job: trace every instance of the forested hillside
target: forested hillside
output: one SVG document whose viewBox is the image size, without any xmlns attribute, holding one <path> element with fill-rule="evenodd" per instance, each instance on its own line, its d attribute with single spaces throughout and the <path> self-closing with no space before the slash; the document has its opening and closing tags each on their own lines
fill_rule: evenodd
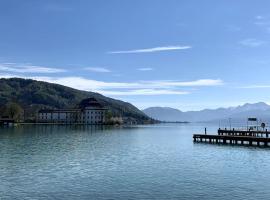
<svg viewBox="0 0 270 200">
<path fill-rule="evenodd" d="M 0 107 L 2 108 L 9 103 L 14 102 L 20 105 L 25 111 L 25 115 L 28 117 L 33 117 L 36 112 L 41 108 L 55 108 L 59 109 L 64 108 L 73 108 L 77 106 L 80 101 L 86 98 L 93 97 L 97 99 L 101 104 L 109 109 L 113 116 L 118 116 L 123 117 L 127 120 L 135 121 L 138 123 L 147 123 L 151 121 L 151 119 L 141 111 L 131 104 L 126 102 L 106 97 L 100 94 L 92 92 L 82 91 L 60 85 L 28 79 L 12 78 L 8 79 L 0 79 Z"/>
</svg>

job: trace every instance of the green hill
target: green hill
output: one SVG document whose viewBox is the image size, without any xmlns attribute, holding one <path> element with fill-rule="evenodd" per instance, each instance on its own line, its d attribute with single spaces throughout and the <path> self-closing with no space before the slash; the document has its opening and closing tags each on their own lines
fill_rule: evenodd
<svg viewBox="0 0 270 200">
<path fill-rule="evenodd" d="M 61 85 L 27 79 L 15 78 L 5 79 L 1 78 L 0 81 L 0 107 L 4 108 L 3 107 L 9 103 L 12 102 L 18 103 L 25 111 L 26 118 L 33 118 L 35 114 L 39 109 L 44 108 L 53 108 L 57 109 L 68 108 L 73 108 L 77 106 L 81 100 L 86 98 L 93 97 L 97 99 L 102 105 L 109 109 L 113 116 L 123 117 L 125 122 L 148 123 L 152 121 L 151 119 L 136 107 L 129 103 L 114 99 L 106 97 L 102 95 L 97 93 L 77 90 L 72 88 Z"/>
</svg>

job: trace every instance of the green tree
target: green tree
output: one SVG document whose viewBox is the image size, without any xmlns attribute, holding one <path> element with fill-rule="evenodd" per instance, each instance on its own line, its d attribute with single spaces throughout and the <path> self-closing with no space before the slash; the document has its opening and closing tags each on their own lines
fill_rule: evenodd
<svg viewBox="0 0 270 200">
<path fill-rule="evenodd" d="M 11 118 L 15 120 L 19 120 L 23 112 L 23 110 L 19 104 L 12 102 L 14 103 L 8 103 L 6 107 L 6 114 Z"/>
<path fill-rule="evenodd" d="M 108 109 L 105 113 L 105 120 L 106 122 L 110 121 L 113 116 L 112 112 L 109 110 Z"/>
</svg>

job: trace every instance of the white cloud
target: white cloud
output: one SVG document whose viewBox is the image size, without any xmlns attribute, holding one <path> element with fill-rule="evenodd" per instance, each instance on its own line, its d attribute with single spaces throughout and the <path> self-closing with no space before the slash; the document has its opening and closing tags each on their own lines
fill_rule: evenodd
<svg viewBox="0 0 270 200">
<path fill-rule="evenodd" d="M 133 90 L 121 91 L 117 91 L 99 90 L 95 92 L 101 93 L 105 95 L 118 96 L 122 96 L 145 95 L 143 96 L 150 95 L 180 95 L 189 94 L 190 92 L 185 91 L 169 90 L 151 89 L 141 89 L 137 90 Z"/>
<path fill-rule="evenodd" d="M 185 82 L 177 81 L 148 81 L 126 82 L 107 82 L 88 79 L 81 77 L 59 77 L 37 76 L 16 76 L 8 74 L 0 74 L 0 78 L 9 78 L 13 77 L 26 78 L 53 83 L 59 84 L 74 88 L 76 89 L 97 92 L 107 95 L 118 96 L 128 95 L 126 96 L 135 95 L 178 95 L 189 94 L 193 88 L 189 91 L 188 90 L 189 87 L 197 87 L 214 86 L 218 86 L 224 84 L 222 80 L 218 79 L 203 79 L 192 81 Z"/>
<path fill-rule="evenodd" d="M 257 15 L 255 18 L 255 19 L 260 20 L 265 19 L 265 17 L 260 15 Z"/>
<path fill-rule="evenodd" d="M 263 29 L 267 32 L 270 33 L 270 20 L 269 16 L 265 16 L 259 15 L 255 17 L 256 21 L 254 23 L 255 25 Z"/>
<path fill-rule="evenodd" d="M 245 86 L 239 87 L 237 88 L 244 89 L 257 89 L 270 88 L 270 85 L 248 85 L 250 86 Z"/>
<path fill-rule="evenodd" d="M 263 28 L 269 28 L 270 24 L 270 21 L 268 20 L 258 20 L 254 22 L 254 24 Z"/>
<path fill-rule="evenodd" d="M 160 89 L 176 87 L 193 87 L 198 86 L 196 87 L 209 86 L 218 86 L 223 84 L 223 81 L 219 79 L 204 79 L 186 82 L 172 81 L 149 81 L 127 82 L 106 82 L 88 79 L 80 77 L 61 77 L 57 78 L 53 77 L 42 77 L 42 79 L 46 81 L 51 82 L 57 83 L 84 90 L 88 90 L 111 89 Z M 37 77 L 37 78 L 41 78 L 41 77 Z"/>
<path fill-rule="evenodd" d="M 148 67 L 144 67 L 146 68 L 139 68 L 136 70 L 143 71 L 151 71 L 155 69 Z"/>
<path fill-rule="evenodd" d="M 110 54 L 120 54 L 137 53 L 148 53 L 164 51 L 181 50 L 189 49 L 193 47 L 190 46 L 166 46 L 162 47 L 158 47 L 142 49 L 127 50 L 121 51 L 115 51 L 107 52 Z"/>
<path fill-rule="evenodd" d="M 242 46 L 254 47 L 258 47 L 263 45 L 267 43 L 264 41 L 252 38 L 248 38 L 250 39 L 246 39 L 239 42 L 239 44 L 244 45 Z"/>
<path fill-rule="evenodd" d="M 101 67 L 88 67 L 84 68 L 84 69 L 89 71 L 103 73 L 107 73 L 111 72 L 109 69 Z"/>
<path fill-rule="evenodd" d="M 56 68 L 47 67 L 43 66 L 38 66 L 29 64 L 25 64 L 7 63 L 0 63 L 0 71 L 8 72 L 23 73 L 57 73 L 64 72 L 67 70 Z"/>
<path fill-rule="evenodd" d="M 224 84 L 224 82 L 220 79 L 198 79 L 200 80 L 190 81 L 152 81 L 146 82 L 153 86 L 157 86 L 162 85 L 163 87 L 167 86 L 172 87 L 193 87 L 198 86 L 196 87 L 209 86 L 219 86 Z"/>
</svg>

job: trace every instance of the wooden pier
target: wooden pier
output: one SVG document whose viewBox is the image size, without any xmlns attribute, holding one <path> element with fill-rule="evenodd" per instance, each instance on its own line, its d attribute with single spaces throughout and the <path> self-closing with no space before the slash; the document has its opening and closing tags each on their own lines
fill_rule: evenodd
<svg viewBox="0 0 270 200">
<path fill-rule="evenodd" d="M 193 137 L 193 141 L 196 142 L 201 142 L 217 144 L 235 144 L 240 145 L 257 146 L 270 147 L 270 138 L 268 137 L 270 132 L 266 131 L 254 131 L 234 130 L 223 130 L 219 129 L 218 131 L 218 135 L 209 135 L 205 133 L 206 134 L 194 134 Z"/>
</svg>

